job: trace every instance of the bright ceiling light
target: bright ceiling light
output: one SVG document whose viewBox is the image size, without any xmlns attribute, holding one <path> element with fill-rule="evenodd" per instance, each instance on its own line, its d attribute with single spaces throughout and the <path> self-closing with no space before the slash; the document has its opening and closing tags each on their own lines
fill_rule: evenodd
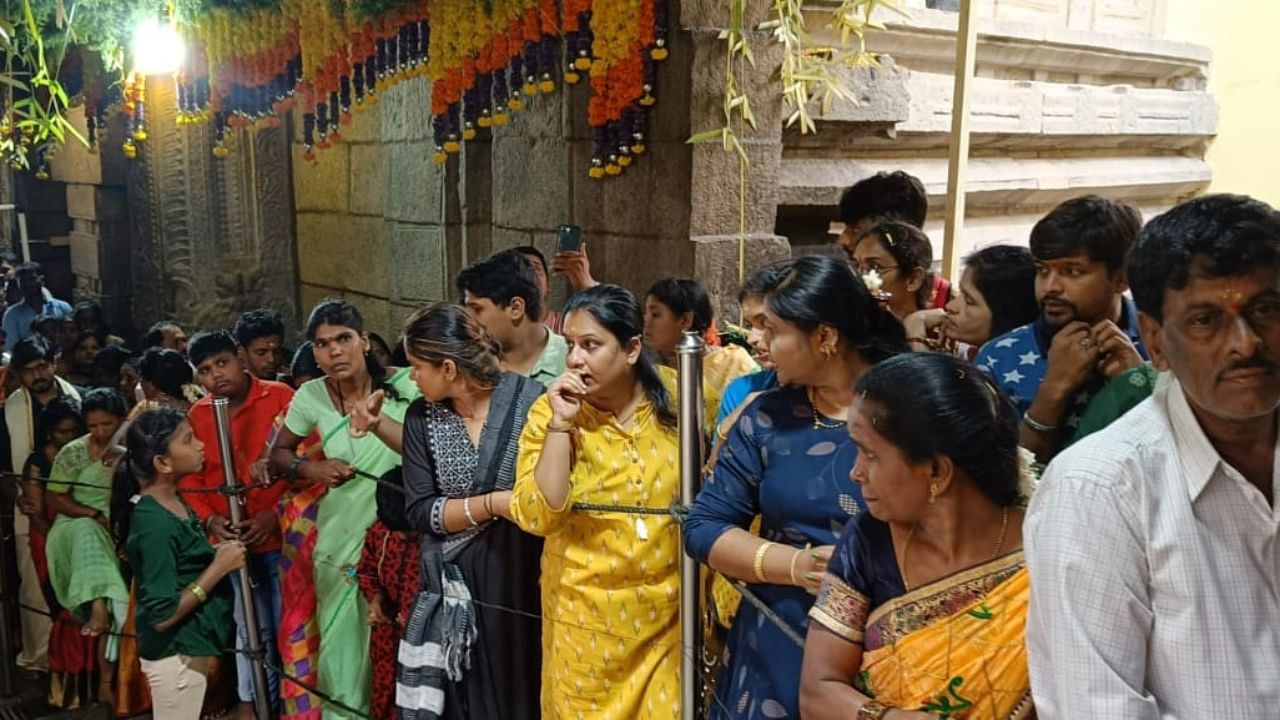
<svg viewBox="0 0 1280 720">
<path fill-rule="evenodd" d="M 133 54 L 135 61 L 135 70 L 144 75 L 163 75 L 176 73 L 181 66 L 185 55 L 185 49 L 183 41 L 172 25 L 153 18 L 144 21 L 136 27 L 133 38 Z"/>
</svg>

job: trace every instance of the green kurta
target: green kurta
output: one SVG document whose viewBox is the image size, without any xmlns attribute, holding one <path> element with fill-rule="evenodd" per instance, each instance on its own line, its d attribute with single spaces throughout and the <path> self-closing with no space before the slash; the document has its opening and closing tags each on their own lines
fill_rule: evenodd
<svg viewBox="0 0 1280 720">
<path fill-rule="evenodd" d="M 359 476 L 340 487 L 330 489 L 319 505 L 314 564 L 320 646 L 318 665 L 318 688 L 354 708 L 369 708 L 371 680 L 367 610 L 354 573 L 368 528 L 376 519 L 375 482 Z M 351 438 L 348 429 L 349 418 L 338 413 L 326 389 L 324 377 L 305 383 L 295 395 L 284 424 L 295 436 L 306 437 L 317 429 L 322 437 L 325 457 L 346 461 L 362 472 L 378 477 L 402 463 L 399 455 L 371 434 L 361 438 Z M 384 401 L 382 414 L 401 423 L 409 404 L 421 395 L 405 368 L 390 380 L 401 397 Z M 324 711 L 325 718 L 350 718 L 349 714 L 328 706 Z"/>
<path fill-rule="evenodd" d="M 135 575 L 138 598 L 137 623 L 139 654 L 145 660 L 158 660 L 180 654 L 198 657 L 218 657 L 230 646 L 233 623 L 231 582 L 225 579 L 207 593 L 208 599 L 173 628 L 164 632 L 156 631 L 155 625 L 171 617 L 177 609 L 184 589 L 193 583 L 214 559 L 215 552 L 193 511 L 186 520 L 179 518 L 152 498 L 144 496 L 136 503 L 127 544 L 129 561 Z"/>
<path fill-rule="evenodd" d="M 129 605 L 129 591 L 120 575 L 120 566 L 111 534 L 97 520 L 60 515 L 50 530 L 45 552 L 49 560 L 49 579 L 61 606 L 70 608 L 82 621 L 88 618 L 87 610 L 81 607 L 100 598 Z M 47 491 L 64 493 L 82 505 L 109 514 L 111 493 L 111 468 L 94 459 L 88 450 L 88 436 L 74 439 L 59 451 L 50 474 Z"/>
<path fill-rule="evenodd" d="M 46 551 L 50 582 L 59 603 L 72 611 L 81 622 L 87 622 L 89 615 L 89 603 L 97 599 L 106 599 L 117 622 L 116 632 L 129 602 L 129 591 L 122 578 L 118 558 L 112 536 L 99 522 L 90 518 L 75 518 L 59 515 L 48 533 Z M 91 457 L 86 436 L 72 441 L 62 448 L 55 459 L 47 488 L 48 492 L 67 494 L 78 503 L 109 514 L 112 468 Z M 114 636 L 108 636 L 109 655 L 115 644 Z"/>
</svg>

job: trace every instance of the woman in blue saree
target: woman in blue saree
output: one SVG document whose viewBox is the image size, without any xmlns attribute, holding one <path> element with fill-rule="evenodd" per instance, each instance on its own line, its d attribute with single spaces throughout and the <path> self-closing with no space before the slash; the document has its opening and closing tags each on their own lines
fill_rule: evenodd
<svg viewBox="0 0 1280 720">
<path fill-rule="evenodd" d="M 858 488 L 847 478 L 857 456 L 843 420 L 853 402 L 852 387 L 863 371 L 881 360 L 908 349 L 901 323 L 877 303 L 847 265 L 831 258 L 813 256 L 797 259 L 766 302 L 765 332 L 782 387 L 761 394 L 747 405 L 728 435 L 712 473 L 684 525 L 687 552 L 728 577 L 742 580 L 796 635 L 803 636 L 811 606 L 834 543 L 847 521 L 865 508 Z M 802 648 L 751 604 L 742 603 L 729 634 L 709 716 L 712 720 L 798 717 L 798 693 Z M 757 514 L 762 518 L 759 538 L 747 531 Z"/>
</svg>

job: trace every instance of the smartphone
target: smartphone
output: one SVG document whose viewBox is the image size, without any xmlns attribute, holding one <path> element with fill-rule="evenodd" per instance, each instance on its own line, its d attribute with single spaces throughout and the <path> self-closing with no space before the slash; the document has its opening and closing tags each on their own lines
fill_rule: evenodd
<svg viewBox="0 0 1280 720">
<path fill-rule="evenodd" d="M 580 226 L 566 224 L 559 227 L 557 239 L 557 253 L 574 252 L 580 252 L 582 243 L 582 230 Z"/>
</svg>

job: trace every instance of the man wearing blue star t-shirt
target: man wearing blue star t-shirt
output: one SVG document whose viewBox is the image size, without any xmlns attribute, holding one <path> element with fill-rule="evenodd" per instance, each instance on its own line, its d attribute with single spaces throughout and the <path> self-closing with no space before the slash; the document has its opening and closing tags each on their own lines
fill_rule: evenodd
<svg viewBox="0 0 1280 720">
<path fill-rule="evenodd" d="M 1032 323 L 1015 329 L 984 344 L 974 363 L 992 376 L 1016 402 L 1023 418 L 1019 441 L 1043 462 L 1050 460 L 1072 434 L 1089 400 L 1109 379 L 1142 363 L 1147 356 L 1139 335 L 1136 307 L 1124 294 L 1127 288 L 1123 265 L 1126 254 L 1142 227 L 1141 215 L 1133 207 L 1091 194 L 1064 202 L 1039 221 L 1032 230 L 1029 243 L 1037 269 L 1035 292 L 1042 314 Z"/>
</svg>

